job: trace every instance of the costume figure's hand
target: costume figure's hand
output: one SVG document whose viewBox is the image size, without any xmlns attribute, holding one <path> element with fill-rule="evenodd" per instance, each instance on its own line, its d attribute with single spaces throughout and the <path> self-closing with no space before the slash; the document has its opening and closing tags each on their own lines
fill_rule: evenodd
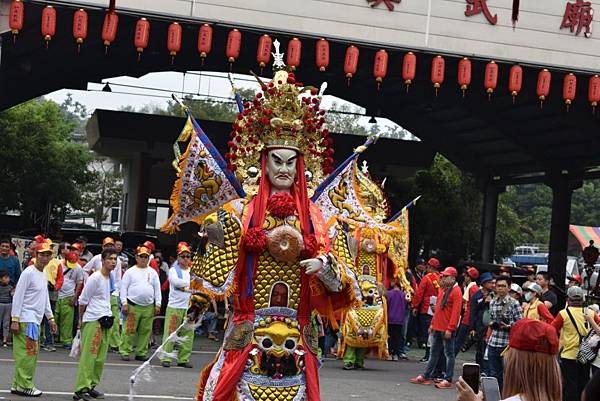
<svg viewBox="0 0 600 401">
<path fill-rule="evenodd" d="M 312 275 L 320 271 L 323 267 L 323 263 L 320 259 L 316 258 L 310 258 L 312 259 L 308 259 L 300 261 L 300 266 L 301 266 L 305 268 L 306 274 L 311 275 Z"/>
</svg>

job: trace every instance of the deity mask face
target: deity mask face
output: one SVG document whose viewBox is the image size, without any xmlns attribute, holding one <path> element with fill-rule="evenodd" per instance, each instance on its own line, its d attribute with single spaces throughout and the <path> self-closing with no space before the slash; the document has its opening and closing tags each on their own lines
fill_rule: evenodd
<svg viewBox="0 0 600 401">
<path fill-rule="evenodd" d="M 278 191 L 289 191 L 293 184 L 296 176 L 296 166 L 298 153 L 295 150 L 282 148 L 268 151 L 265 168 L 267 176 L 271 184 L 273 190 Z"/>
</svg>

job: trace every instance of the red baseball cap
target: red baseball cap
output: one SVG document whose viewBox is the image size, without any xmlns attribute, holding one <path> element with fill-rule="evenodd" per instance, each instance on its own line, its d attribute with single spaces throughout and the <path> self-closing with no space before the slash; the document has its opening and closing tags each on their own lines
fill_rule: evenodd
<svg viewBox="0 0 600 401">
<path fill-rule="evenodd" d="M 515 349 L 552 354 L 553 355 L 557 353 L 559 348 L 559 339 L 554 327 L 547 323 L 541 321 L 529 319 L 521 319 L 512 326 L 509 341 L 509 347 Z"/>
<path fill-rule="evenodd" d="M 430 258 L 427 263 L 429 265 L 437 269 L 441 268 L 440 267 L 440 263 L 438 259 L 436 258 Z"/>
<path fill-rule="evenodd" d="M 458 274 L 456 268 L 449 266 L 450 267 L 446 267 L 441 273 L 442 276 L 451 276 L 456 278 Z"/>
<path fill-rule="evenodd" d="M 474 267 L 469 267 L 467 270 L 467 274 L 473 279 L 475 280 L 479 278 L 479 271 Z"/>
<path fill-rule="evenodd" d="M 147 248 L 152 252 L 155 250 L 155 246 L 153 242 L 149 240 L 148 240 L 143 243 L 143 246 Z"/>
<path fill-rule="evenodd" d="M 583 281 L 580 275 L 578 274 L 572 275 L 574 276 L 569 277 L 569 281 L 570 280 L 576 281 L 579 285 L 582 285 Z"/>
</svg>

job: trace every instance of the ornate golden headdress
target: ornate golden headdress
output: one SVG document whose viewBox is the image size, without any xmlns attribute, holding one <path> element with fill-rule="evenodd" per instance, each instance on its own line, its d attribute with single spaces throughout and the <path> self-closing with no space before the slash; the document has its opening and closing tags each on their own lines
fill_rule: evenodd
<svg viewBox="0 0 600 401">
<path fill-rule="evenodd" d="M 390 207 L 388 199 L 383 189 L 383 184 L 376 183 L 371 177 L 369 173 L 366 161 L 363 161 L 362 171 L 356 168 L 356 176 L 359 190 L 358 193 L 360 201 L 367 211 L 376 221 L 381 223 L 389 217 L 390 217 Z"/>
<path fill-rule="evenodd" d="M 230 133 L 231 139 L 228 143 L 230 150 L 225 156 L 229 163 L 229 168 L 234 171 L 246 189 L 251 189 L 260 173 L 260 157 L 262 150 L 270 148 L 289 148 L 297 150 L 305 156 L 305 166 L 308 189 L 314 189 L 323 178 L 332 171 L 333 155 L 332 140 L 329 136 L 329 131 L 325 126 L 325 110 L 320 109 L 321 96 L 316 88 L 305 86 L 296 80 L 294 74 L 286 71 L 282 59 L 284 55 L 279 53 L 279 42 L 275 41 L 275 61 L 273 67 L 276 71 L 273 80 L 267 84 L 258 78 L 262 92 L 257 93 L 253 101 L 244 103 L 244 111 L 239 113 Z"/>
</svg>

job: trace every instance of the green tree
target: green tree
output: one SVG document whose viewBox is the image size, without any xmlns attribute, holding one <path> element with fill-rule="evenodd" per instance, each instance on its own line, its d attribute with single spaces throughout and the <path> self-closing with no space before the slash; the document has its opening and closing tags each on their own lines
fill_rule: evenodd
<svg viewBox="0 0 600 401">
<path fill-rule="evenodd" d="M 71 204 L 77 203 L 80 198 L 80 186 L 86 182 L 88 175 L 86 167 L 91 158 L 85 147 L 71 141 L 71 134 L 76 124 L 66 119 L 60 107 L 52 101 L 38 99 L 14 107 L 0 113 L 0 129 L 6 146 L 0 147 L 0 189 L 0 211 L 17 210 L 21 212 L 24 224 L 40 223 L 47 224 L 50 218 L 49 214 L 55 213 Z"/>
<path fill-rule="evenodd" d="M 90 177 L 82 189 L 82 195 L 79 209 L 85 213 L 91 215 L 98 229 L 102 229 L 102 222 L 108 217 L 112 207 L 118 206 L 122 195 L 123 187 L 123 182 L 121 174 L 114 171 L 107 158 L 98 158 L 89 166 Z"/>
<path fill-rule="evenodd" d="M 415 192 L 423 196 L 415 208 L 413 214 L 415 222 L 411 234 L 411 241 L 416 241 L 418 247 L 423 249 L 426 254 L 435 250 L 445 261 L 453 263 L 462 258 L 469 258 L 478 253 L 479 245 L 482 195 L 477 189 L 473 179 L 462 172 L 448 160 L 438 154 L 428 170 L 419 171 L 415 178 Z"/>
</svg>

